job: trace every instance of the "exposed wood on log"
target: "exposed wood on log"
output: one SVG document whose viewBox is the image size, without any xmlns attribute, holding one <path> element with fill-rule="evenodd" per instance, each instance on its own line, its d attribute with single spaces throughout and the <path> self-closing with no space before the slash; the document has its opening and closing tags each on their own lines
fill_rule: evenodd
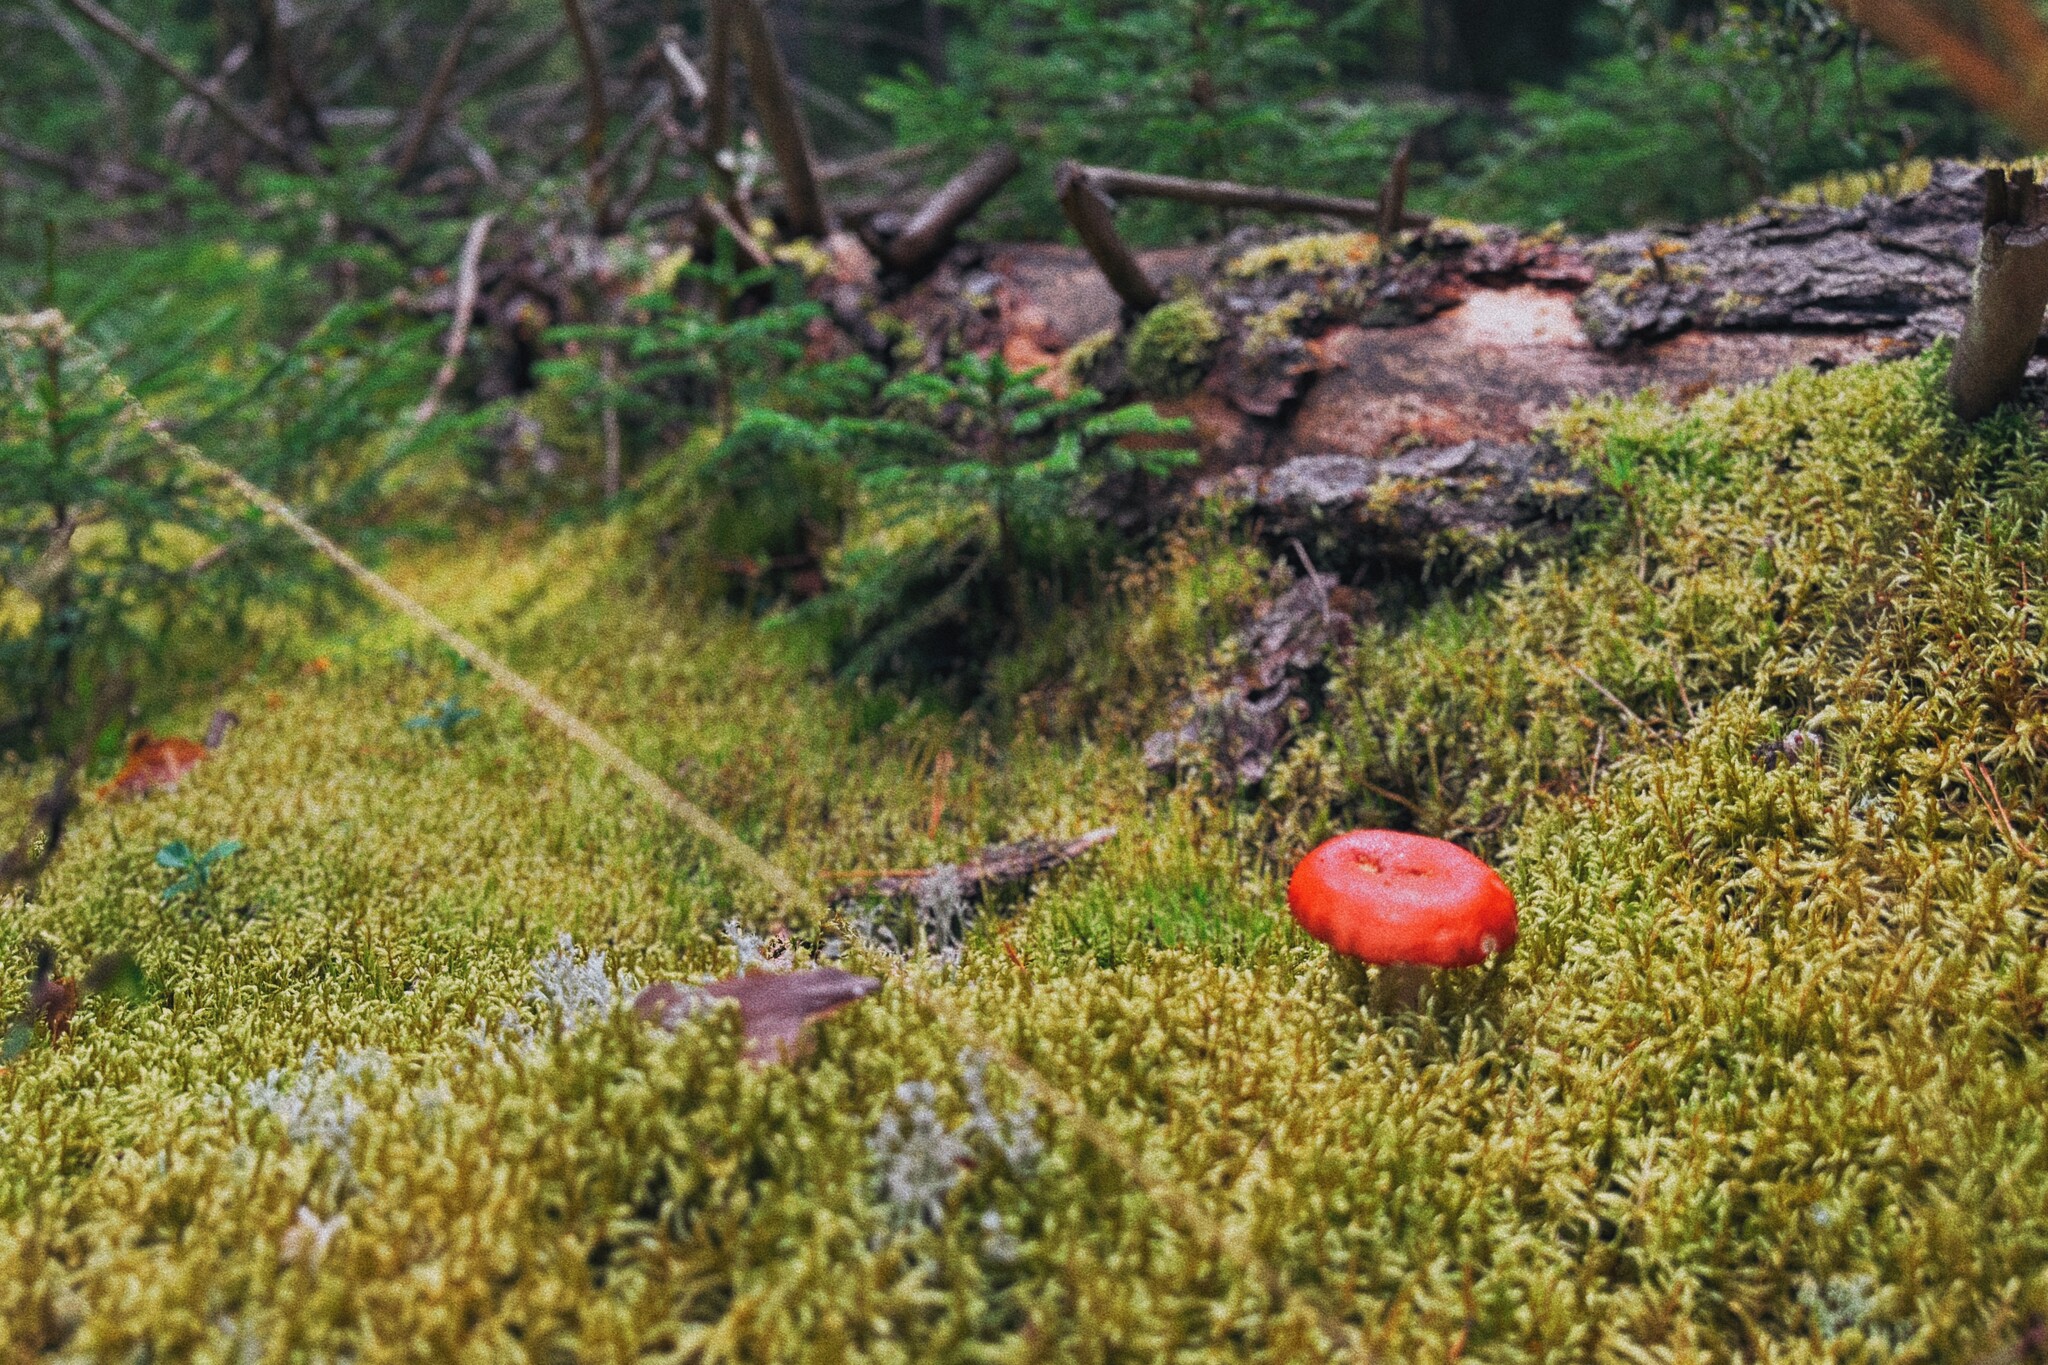
<svg viewBox="0 0 2048 1365">
<path fill-rule="evenodd" d="M 465 52 L 479 24 L 495 5 L 495 0 L 471 0 L 445 47 L 410 127 L 411 131 L 393 163 L 394 178 L 401 183 L 408 177 L 439 123 L 443 105 Z"/>
<path fill-rule="evenodd" d="M 985 149 L 965 168 L 946 183 L 913 215 L 901 232 L 886 244 L 883 259 L 898 271 L 914 275 L 944 252 L 957 232 L 1022 166 L 1016 150 L 1004 143 Z"/>
<path fill-rule="evenodd" d="M 1092 170 L 1066 161 L 1056 171 L 1055 186 L 1061 210 L 1093 260 L 1127 308 L 1143 313 L 1157 306 L 1163 298 L 1130 249 L 1114 228 L 1112 205 L 1094 183 Z"/>
<path fill-rule="evenodd" d="M 275 130 L 264 127 L 217 88 L 197 78 L 115 14 L 93 0 L 63 0 L 89 22 L 129 48 L 176 83 L 190 95 L 214 110 L 219 116 L 244 137 L 303 171 L 320 172 L 320 164 L 301 148 L 294 146 Z"/>
<path fill-rule="evenodd" d="M 1022 882 L 1065 865 L 1116 836 L 1115 825 L 1093 829 L 1071 840 L 1029 839 L 986 847 L 959 864 L 928 868 L 825 874 L 826 879 L 852 883 L 832 893 L 829 903 L 841 904 L 864 899 L 915 895 L 926 880 L 943 871 L 955 873 L 960 894 L 971 901 L 994 887 Z"/>
<path fill-rule="evenodd" d="M 1251 186 L 1226 181 L 1205 181 L 1104 167 L 1080 167 L 1100 192 L 1112 196 L 1161 198 L 1216 207 L 1249 209 L 1278 213 L 1324 214 L 1371 226 L 1380 223 L 1379 202 L 1269 187 Z M 1431 220 L 1423 216 L 1403 213 L 1399 221 L 1402 226 L 1427 226 Z"/>
<path fill-rule="evenodd" d="M 1985 217 L 2001 216 L 1984 228 L 1967 315 L 1951 361 L 1947 382 L 1957 414 L 1966 421 L 1982 418 L 2018 393 L 2048 310 L 2048 226 L 2040 222 L 2038 187 L 2030 170 L 2015 171 L 2010 178 L 1996 169 L 1985 172 Z"/>
<path fill-rule="evenodd" d="M 759 0 L 723 0 L 748 74 L 753 105 L 781 178 L 785 211 L 792 231 L 796 236 L 823 237 L 831 227 L 816 172 L 816 159 L 793 86 Z"/>
<path fill-rule="evenodd" d="M 1391 241 L 1401 229 L 1404 221 L 1405 203 L 1413 142 L 1412 136 L 1403 139 L 1393 160 L 1378 202 L 1377 226 L 1381 238 Z"/>
</svg>

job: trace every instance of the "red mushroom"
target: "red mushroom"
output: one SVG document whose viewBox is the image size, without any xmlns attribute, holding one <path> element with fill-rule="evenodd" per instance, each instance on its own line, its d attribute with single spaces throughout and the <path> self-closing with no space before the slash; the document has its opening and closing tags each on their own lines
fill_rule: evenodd
<svg viewBox="0 0 2048 1365">
<path fill-rule="evenodd" d="M 1289 882 L 1288 903 L 1294 918 L 1305 931 L 1343 955 L 1380 967 L 1382 999 L 1411 1004 L 1434 969 L 1468 967 L 1513 947 L 1519 930 L 1513 894 L 1494 870 L 1466 849 L 1439 839 L 1387 830 L 1351 831 L 1325 841 L 1299 862 Z"/>
</svg>

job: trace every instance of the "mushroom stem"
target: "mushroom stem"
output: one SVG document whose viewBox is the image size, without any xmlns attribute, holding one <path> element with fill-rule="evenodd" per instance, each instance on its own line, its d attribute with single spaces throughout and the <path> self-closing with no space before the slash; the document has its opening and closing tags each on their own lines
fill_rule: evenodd
<svg viewBox="0 0 2048 1365">
<path fill-rule="evenodd" d="M 1414 1009 L 1419 1004 L 1423 989 L 1434 979 L 1436 968 L 1422 964 L 1388 964 L 1380 966 L 1373 996 L 1375 1007 L 1385 1011 L 1406 1011 Z"/>
</svg>

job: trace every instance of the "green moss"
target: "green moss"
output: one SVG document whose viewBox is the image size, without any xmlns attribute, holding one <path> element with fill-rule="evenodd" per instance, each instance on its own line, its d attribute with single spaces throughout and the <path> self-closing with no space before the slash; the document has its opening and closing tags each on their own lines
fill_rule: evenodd
<svg viewBox="0 0 2048 1365">
<path fill-rule="evenodd" d="M 1070 387 L 1097 387 L 1096 376 L 1098 367 L 1113 351 L 1119 335 L 1117 329 L 1110 327 L 1089 335 L 1076 342 L 1061 355 L 1056 371 Z"/>
<path fill-rule="evenodd" d="M 1676 411 L 1649 399 L 1579 408 L 1558 429 L 1588 460 L 1631 471 L 1626 510 L 1565 562 L 1365 628 L 1308 729 L 1256 799 L 1149 786 L 1128 742 L 1012 736 L 819 686 L 757 626 L 645 596 L 604 534 L 463 542 L 402 560 L 400 576 L 793 870 L 872 868 L 957 858 L 988 839 L 1117 823 L 1117 839 L 991 918 L 926 986 L 1077 1096 L 1298 1290 L 1395 1359 L 1969 1360 L 1991 1353 L 2048 1308 L 2048 1047 L 2040 813 L 2048 808 L 2048 660 L 2038 598 L 2048 571 L 2048 442 L 2020 416 L 1959 433 L 1946 413 L 1941 356 L 1809 375 Z M 67 972 L 116 947 L 135 952 L 160 991 L 89 999 L 60 1044 L 37 1043 L 0 1072 L 0 1329 L 21 1358 L 1044 1360 L 1294 1361 L 1317 1357 L 1251 1274 L 1204 1253 L 1065 1123 L 1040 1121 L 1047 1152 L 1029 1171 L 977 1160 L 928 1228 L 891 1221 L 869 1145 L 901 1082 L 930 1079 L 946 1123 L 965 1115 L 964 1039 L 894 989 L 833 1017 L 795 1064 L 750 1068 L 725 1015 L 665 1035 L 616 1017 L 493 1059 L 468 1036 L 512 1007 L 539 1024 L 531 965 L 561 931 L 646 978 L 733 969 L 715 924 L 783 912 L 501 695 L 391 659 L 401 631 L 294 640 L 334 662 L 324 676 L 281 670 L 227 694 L 245 722 L 176 794 L 85 811 L 37 897 L 0 902 L 0 954 L 25 976 L 31 940 L 49 941 Z M 1354 822 L 1407 824 L 1474 844 L 1501 865 L 1522 903 L 1521 945 L 1498 970 L 1448 975 L 1417 1011 L 1386 1013 L 1285 917 L 1285 871 L 1313 839 Z M 317 1042 L 316 1081 L 356 1104 L 343 1145 L 292 1132 L 250 1098 L 273 1068 L 286 1089 Z M 1159 573 L 1158 635 L 1199 636 L 1210 584 L 1241 584 L 1243 552 L 1208 546 Z M 207 908 L 160 905 L 155 847 L 244 838 Z M 484 712 L 451 746 L 399 726 L 458 683 Z M 342 1077 L 333 1060 L 365 1048 L 390 1060 Z"/>
<path fill-rule="evenodd" d="M 1163 303 L 1146 314 L 1130 333 L 1126 351 L 1126 365 L 1132 382 L 1140 392 L 1157 396 L 1175 396 L 1192 390 L 1223 336 L 1223 326 L 1213 311 L 1199 297 L 1191 296 Z"/>
</svg>

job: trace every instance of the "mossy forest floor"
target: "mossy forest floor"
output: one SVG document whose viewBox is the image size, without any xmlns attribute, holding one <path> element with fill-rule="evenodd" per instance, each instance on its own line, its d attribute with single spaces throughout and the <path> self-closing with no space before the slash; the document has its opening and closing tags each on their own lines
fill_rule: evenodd
<svg viewBox="0 0 2048 1365">
<path fill-rule="evenodd" d="M 807 679 L 756 624 L 683 610 L 634 584 L 620 531 L 470 542 L 397 560 L 394 575 L 798 873 L 936 863 L 999 838 L 1120 825 L 1116 840 L 977 924 L 958 963 L 925 958 L 911 969 L 1084 1104 L 1223 1222 L 1236 1255 L 1217 1258 L 1060 1120 L 1021 1112 L 1013 1082 L 897 989 L 824 1020 L 805 1057 L 750 1067 L 729 1013 L 664 1032 L 602 1007 L 603 973 L 678 979 L 735 969 L 726 920 L 764 932 L 778 914 L 762 893 L 522 710 L 387 623 L 316 639 L 227 698 L 244 722 L 178 792 L 88 810 L 33 901 L 0 906 L 0 961 L 47 941 L 70 972 L 110 949 L 134 952 L 150 986 L 87 999 L 64 1039 L 30 1047 L 0 1074 L 0 1323 L 12 1357 L 99 1360 L 1273 1361 L 1318 1359 L 1317 1315 L 1336 1318 L 1382 1361 L 1966 1360 L 2007 1349 L 2048 1316 L 2048 781 L 2040 751 L 2048 725 L 2048 447 L 2031 417 L 1960 432 L 1944 413 L 1939 358 L 1782 379 L 1681 413 L 1645 402 L 1566 416 L 1559 429 L 1619 488 L 1610 516 L 1562 560 L 1368 628 L 1337 669 L 1317 718 L 1259 793 L 1148 779 L 1116 707 L 1088 733 L 905 713 Z M 1396 823 L 1464 839 L 1501 865 L 1522 902 L 1522 944 L 1505 969 L 1456 977 L 1414 1011 L 1388 1012 L 1285 918 L 1284 872 L 1314 840 L 1353 823 Z M 1236 551 L 1211 549 L 1144 578 L 1100 646 L 1112 659 Z M 162 902 L 161 845 L 244 840 L 203 894 Z M 449 742 L 401 723 L 455 692 L 482 711 Z M 903 1152 L 939 1158 L 920 1200 Z M 1297 1292 L 1279 1301 L 1247 1264 L 1269 1264 Z"/>
</svg>

